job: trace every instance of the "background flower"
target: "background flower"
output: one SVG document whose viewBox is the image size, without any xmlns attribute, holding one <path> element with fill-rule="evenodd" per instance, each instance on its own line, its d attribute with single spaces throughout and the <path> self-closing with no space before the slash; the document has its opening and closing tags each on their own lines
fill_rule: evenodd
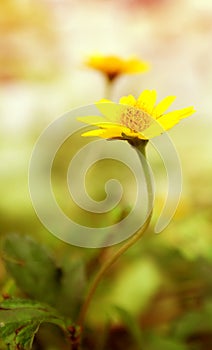
<svg viewBox="0 0 212 350">
<path fill-rule="evenodd" d="M 147 62 L 143 61 L 136 57 L 125 59 L 118 56 L 114 56 L 110 55 L 111 56 L 97 54 L 96 55 L 92 55 L 87 59 L 86 64 L 89 67 L 101 72 L 111 81 L 115 79 L 117 77 L 123 74 L 143 73 L 149 70 L 150 66 Z"/>
</svg>

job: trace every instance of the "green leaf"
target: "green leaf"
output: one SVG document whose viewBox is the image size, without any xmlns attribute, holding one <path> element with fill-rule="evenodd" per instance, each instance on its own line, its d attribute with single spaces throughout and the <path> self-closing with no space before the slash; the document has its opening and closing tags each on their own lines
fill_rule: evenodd
<svg viewBox="0 0 212 350">
<path fill-rule="evenodd" d="M 123 323 L 126 327 L 134 340 L 137 346 L 136 350 L 137 349 L 140 350 L 148 348 L 150 350 L 156 350 L 160 349 L 167 350 L 188 350 L 188 347 L 178 339 L 171 339 L 168 337 L 161 336 L 156 334 L 156 332 L 150 332 L 148 337 L 145 331 L 143 333 L 141 328 L 135 318 L 127 311 L 119 307 L 115 306 L 115 309 L 120 317 Z"/>
<path fill-rule="evenodd" d="M 192 311 L 185 314 L 179 321 L 176 325 L 175 328 L 175 336 L 180 339 L 184 339 L 195 333 L 207 332 L 211 332 L 212 330 L 212 304 L 208 302 L 204 306 L 201 310 L 197 311 Z"/>
<path fill-rule="evenodd" d="M 143 349 L 143 344 L 142 333 L 141 329 L 138 324 L 136 320 L 129 312 L 122 308 L 118 306 L 115 306 L 115 309 L 120 317 L 122 321 L 129 331 L 135 341 L 137 345 L 139 350 L 142 349 Z"/>
<path fill-rule="evenodd" d="M 58 303 L 57 307 L 59 311 L 65 315 L 67 315 L 74 319 L 76 318 L 79 312 L 80 305 L 82 304 L 86 285 L 86 281 L 84 264 L 81 260 L 77 259 L 71 259 L 71 257 L 65 256 L 62 266 L 62 272 L 63 270 L 61 281 L 61 287 L 59 291 L 58 298 Z"/>
<path fill-rule="evenodd" d="M 189 350 L 190 348 L 189 346 L 176 339 L 172 339 L 168 337 L 164 337 L 157 335 L 153 333 L 150 333 L 151 340 L 150 338 L 148 344 L 148 349 L 151 350 L 156 350 L 160 349 L 167 350 Z"/>
<path fill-rule="evenodd" d="M 58 326 L 69 336 L 68 325 L 70 325 L 70 321 L 66 319 L 59 314 L 52 308 L 44 304 L 34 301 L 30 300 L 14 299 L 8 299 L 0 302 L 0 339 L 2 339 L 5 345 L 9 345 L 11 349 L 26 350 L 31 349 L 34 337 L 39 328 L 42 323 L 46 322 L 54 324 Z"/>
<path fill-rule="evenodd" d="M 32 298 L 52 305 L 55 305 L 57 295 L 60 282 L 60 271 L 53 260 L 42 246 L 35 242 L 30 237 L 20 236 L 15 234 L 11 234 L 5 240 L 3 249 L 4 251 L 4 258 L 7 270 L 15 280 L 19 288 L 25 293 Z"/>
</svg>

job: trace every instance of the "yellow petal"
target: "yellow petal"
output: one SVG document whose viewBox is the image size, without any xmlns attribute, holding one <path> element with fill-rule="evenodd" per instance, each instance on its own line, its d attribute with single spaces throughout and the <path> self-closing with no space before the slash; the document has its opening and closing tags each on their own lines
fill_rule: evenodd
<svg viewBox="0 0 212 350">
<path fill-rule="evenodd" d="M 119 127 L 109 128 L 106 130 L 104 130 L 105 132 L 101 134 L 101 137 L 108 138 L 122 138 L 123 140 L 136 138 L 145 139 L 147 138 L 142 134 L 137 132 L 135 132 L 126 127 L 121 126 L 117 126 Z"/>
<path fill-rule="evenodd" d="M 155 120 L 148 128 L 142 131 L 143 134 L 146 139 L 150 139 L 163 133 L 165 130 L 162 125 Z"/>
<path fill-rule="evenodd" d="M 94 129 L 96 130 L 92 130 L 82 133 L 81 136 L 86 137 L 92 137 L 99 136 L 100 138 L 101 134 L 105 131 L 101 129 Z"/>
<path fill-rule="evenodd" d="M 189 107 L 178 110 L 166 114 L 159 118 L 158 117 L 158 121 L 162 126 L 166 131 L 175 125 L 182 119 L 186 118 L 193 114 L 195 111 L 193 107 Z"/>
<path fill-rule="evenodd" d="M 146 62 L 138 59 L 139 58 L 133 57 L 131 58 L 129 58 L 124 64 L 124 71 L 127 73 L 136 73 L 148 71 L 150 69 L 150 65 Z"/>
<path fill-rule="evenodd" d="M 165 123 L 167 120 L 167 123 L 171 121 L 172 120 L 180 120 L 188 117 L 194 113 L 195 113 L 195 111 L 193 107 L 187 107 L 182 109 L 170 112 L 158 118 L 158 121 L 161 123 Z"/>
<path fill-rule="evenodd" d="M 120 105 L 114 103 L 107 100 L 104 100 L 104 102 L 100 101 L 95 104 L 96 106 L 99 110 L 105 117 L 108 121 L 114 122 L 118 122 L 120 117 Z"/>
<path fill-rule="evenodd" d="M 94 136 L 100 137 L 106 139 L 112 139 L 119 138 L 125 140 L 129 138 L 135 138 L 146 139 L 146 138 L 142 133 L 138 133 L 133 131 L 126 127 L 120 125 L 116 126 L 112 125 L 105 124 L 101 125 L 97 125 L 101 127 L 101 129 L 97 129 L 88 131 L 82 134 L 82 136 L 87 137 L 96 137 Z"/>
<path fill-rule="evenodd" d="M 194 113 L 196 112 L 196 111 L 193 106 L 189 106 L 191 107 L 188 107 L 178 110 L 175 111 L 177 118 L 181 119 L 180 120 L 188 117 Z M 169 116 L 171 112 L 169 113 L 165 114 L 168 116 Z"/>
<path fill-rule="evenodd" d="M 119 103 L 121 104 L 133 106 L 135 105 L 136 101 L 135 97 L 131 95 L 127 96 L 122 96 L 124 97 L 120 98 Z"/>
<path fill-rule="evenodd" d="M 122 128 L 120 127 L 112 127 L 114 128 L 103 129 L 99 129 L 86 132 L 81 135 L 86 137 L 89 136 L 96 136 L 107 139 L 114 138 L 116 138 L 121 137 L 122 133 Z"/>
<path fill-rule="evenodd" d="M 151 114 L 155 104 L 157 96 L 157 94 L 155 90 L 144 90 L 140 95 L 137 101 L 138 105 L 138 107 L 142 109 L 148 113 Z"/>
<path fill-rule="evenodd" d="M 98 127 L 105 129 L 114 128 L 119 128 L 117 127 L 123 128 L 123 125 L 119 124 L 120 123 L 116 123 L 104 122 L 106 123 L 102 123 L 98 124 Z"/>
<path fill-rule="evenodd" d="M 168 96 L 165 98 L 159 103 L 158 104 L 154 109 L 153 112 L 154 117 L 158 118 L 159 117 L 167 110 L 176 98 L 176 96 Z"/>
<path fill-rule="evenodd" d="M 107 121 L 104 117 L 98 116 L 88 116 L 84 117 L 78 117 L 77 120 L 90 125 L 97 125 L 101 123 L 107 122 Z"/>
<path fill-rule="evenodd" d="M 164 119 L 160 118 L 158 119 L 160 124 L 165 131 L 168 130 L 177 124 L 178 124 L 180 120 L 176 118 L 176 119 L 173 118 L 169 120 L 165 120 L 165 117 Z M 163 120 L 160 120 L 161 119 Z"/>
</svg>

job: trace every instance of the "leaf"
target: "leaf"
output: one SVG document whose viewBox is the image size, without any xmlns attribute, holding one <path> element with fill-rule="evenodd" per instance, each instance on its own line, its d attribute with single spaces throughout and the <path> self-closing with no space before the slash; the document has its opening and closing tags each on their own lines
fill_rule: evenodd
<svg viewBox="0 0 212 350">
<path fill-rule="evenodd" d="M 167 350 L 189 350 L 190 348 L 189 346 L 174 338 L 175 339 L 170 339 L 172 338 L 156 335 L 154 332 L 150 333 L 150 337 L 148 346 L 149 350 L 156 350 L 160 349 Z"/>
<path fill-rule="evenodd" d="M 62 266 L 62 272 L 63 270 L 61 281 L 61 287 L 59 291 L 58 303 L 57 307 L 60 312 L 71 317 L 75 319 L 79 312 L 80 305 L 82 304 L 86 285 L 86 281 L 84 263 L 82 260 L 76 259 L 73 260 L 66 256 L 64 259 Z"/>
<path fill-rule="evenodd" d="M 19 288 L 25 293 L 32 298 L 52 305 L 55 305 L 56 298 L 60 282 L 60 271 L 51 257 L 47 253 L 44 248 L 34 241 L 29 237 L 21 236 L 15 234 L 11 234 L 5 240 L 3 249 L 4 251 L 4 258 L 7 270 L 15 280 Z"/>
<path fill-rule="evenodd" d="M 180 339 L 185 339 L 189 337 L 191 335 L 197 333 L 211 332 L 212 330 L 212 306 L 211 302 L 207 302 L 199 311 L 192 311 L 185 314 L 179 321 L 176 325 L 175 328 L 175 336 Z"/>
<path fill-rule="evenodd" d="M 122 308 L 118 306 L 115 306 L 115 309 L 119 315 L 122 321 L 129 331 L 135 341 L 137 345 L 139 350 L 142 349 L 143 349 L 143 344 L 142 333 L 141 329 L 136 321 L 136 320 L 129 312 Z"/>
<path fill-rule="evenodd" d="M 31 349 L 34 337 L 39 328 L 42 323 L 46 322 L 54 324 L 58 326 L 69 336 L 68 327 L 71 322 L 60 315 L 52 308 L 44 304 L 35 301 L 22 299 L 8 299 L 0 302 L 0 339 L 2 339 L 5 344 L 11 347 L 11 349 L 23 350 L 27 350 Z"/>
<path fill-rule="evenodd" d="M 147 336 L 146 332 L 142 332 L 142 330 L 134 317 L 127 311 L 115 305 L 115 309 L 118 313 L 123 323 L 124 324 L 135 341 L 137 345 L 137 350 L 141 350 L 147 347 L 150 350 L 156 350 L 160 349 L 167 350 L 188 350 L 188 347 L 180 341 L 176 339 L 171 339 L 167 337 L 168 336 L 164 337 L 158 335 L 154 332 L 150 332 Z"/>
</svg>

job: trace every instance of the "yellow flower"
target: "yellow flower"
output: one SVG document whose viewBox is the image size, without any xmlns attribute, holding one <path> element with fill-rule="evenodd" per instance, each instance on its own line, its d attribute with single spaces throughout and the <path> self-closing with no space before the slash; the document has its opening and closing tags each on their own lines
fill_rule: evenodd
<svg viewBox="0 0 212 350">
<path fill-rule="evenodd" d="M 100 128 L 83 133 L 82 136 L 97 136 L 106 139 L 114 139 L 131 140 L 133 139 L 148 140 L 163 133 L 165 131 L 171 128 L 181 120 L 193 114 L 195 111 L 193 107 L 188 107 L 166 113 L 165 112 L 175 100 L 175 96 L 168 96 L 156 105 L 157 94 L 155 90 L 144 90 L 137 99 L 131 95 L 122 97 L 117 104 L 111 101 L 103 99 L 96 103 L 97 108 L 98 108 L 104 116 L 92 116 L 77 118 L 82 122 L 99 127 Z"/>
<path fill-rule="evenodd" d="M 101 72 L 111 81 L 115 79 L 118 76 L 122 74 L 127 74 L 140 73 L 145 72 L 149 70 L 149 65 L 148 63 L 141 60 L 136 57 L 134 57 L 127 59 L 123 59 L 117 56 L 106 56 L 98 54 L 89 57 L 86 62 L 85 62 L 88 67 L 92 68 Z"/>
</svg>

